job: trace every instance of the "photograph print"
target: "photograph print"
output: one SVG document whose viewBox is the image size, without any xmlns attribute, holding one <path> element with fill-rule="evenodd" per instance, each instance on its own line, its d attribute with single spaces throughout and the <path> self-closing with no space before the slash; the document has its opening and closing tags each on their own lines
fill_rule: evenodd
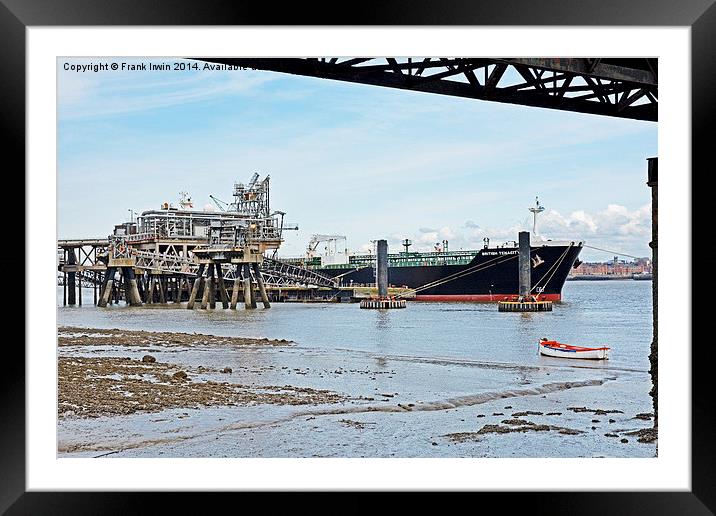
<svg viewBox="0 0 716 516">
<path fill-rule="evenodd" d="M 303 58 L 119 57 L 57 58 L 57 457 L 440 458 L 652 458 L 658 455 L 657 297 L 658 61 L 652 58 L 307 57 Z"/>
</svg>

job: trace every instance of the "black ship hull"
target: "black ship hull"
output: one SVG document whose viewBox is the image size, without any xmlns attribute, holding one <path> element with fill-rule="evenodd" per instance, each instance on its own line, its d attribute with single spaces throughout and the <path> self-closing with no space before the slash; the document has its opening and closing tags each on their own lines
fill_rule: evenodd
<svg viewBox="0 0 716 516">
<path fill-rule="evenodd" d="M 393 287 L 405 287 L 416 290 L 414 299 L 426 301 L 468 301 L 485 302 L 515 299 L 519 293 L 518 276 L 518 252 L 516 248 L 486 248 L 479 251 L 470 262 L 458 265 L 449 264 L 437 265 L 400 265 L 399 255 L 394 255 L 389 262 L 388 275 L 389 285 Z M 542 300 L 560 301 L 564 283 L 582 248 L 581 241 L 565 245 L 532 246 L 531 251 L 532 266 L 531 277 L 532 293 Z M 313 269 L 322 274 L 334 278 L 339 277 L 343 286 L 354 284 L 375 284 L 374 266 L 357 266 L 353 264 L 347 264 L 343 267 L 330 266 Z"/>
</svg>

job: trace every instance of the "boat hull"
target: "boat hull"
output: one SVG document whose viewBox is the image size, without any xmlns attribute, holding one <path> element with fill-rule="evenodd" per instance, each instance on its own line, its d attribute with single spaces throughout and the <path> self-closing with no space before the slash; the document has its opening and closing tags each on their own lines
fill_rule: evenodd
<svg viewBox="0 0 716 516">
<path fill-rule="evenodd" d="M 556 344 L 546 344 L 539 343 L 539 350 L 540 354 L 547 356 L 560 358 L 579 359 L 604 360 L 609 358 L 609 348 L 605 347 L 599 348 L 579 348 L 572 346 Z"/>
<path fill-rule="evenodd" d="M 517 248 L 488 248 L 478 251 L 470 263 L 460 264 L 418 265 L 406 266 L 400 265 L 400 259 L 389 260 L 388 281 L 391 286 L 416 289 L 414 300 L 419 301 L 446 302 L 494 302 L 515 300 L 519 292 Z M 531 250 L 532 259 L 531 276 L 532 293 L 539 296 L 539 300 L 560 301 L 563 285 L 582 248 L 577 242 L 570 245 L 533 246 Z M 317 267 L 313 270 L 324 275 L 339 278 L 343 286 L 375 284 L 375 272 L 372 266 L 357 267 L 346 264 L 345 266 Z"/>
</svg>

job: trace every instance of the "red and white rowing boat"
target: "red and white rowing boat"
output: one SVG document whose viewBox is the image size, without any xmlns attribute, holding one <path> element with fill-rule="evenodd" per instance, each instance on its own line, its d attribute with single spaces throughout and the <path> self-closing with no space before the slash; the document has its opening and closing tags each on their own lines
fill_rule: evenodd
<svg viewBox="0 0 716 516">
<path fill-rule="evenodd" d="M 548 356 L 563 358 L 590 359 L 608 359 L 610 347 L 601 347 L 595 348 L 574 346 L 543 338 L 539 341 L 539 350 L 540 354 Z"/>
</svg>

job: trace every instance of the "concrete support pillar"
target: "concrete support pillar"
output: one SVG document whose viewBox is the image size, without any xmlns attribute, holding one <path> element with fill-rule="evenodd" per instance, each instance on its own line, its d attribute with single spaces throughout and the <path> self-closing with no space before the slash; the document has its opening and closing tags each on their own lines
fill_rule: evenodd
<svg viewBox="0 0 716 516">
<path fill-rule="evenodd" d="M 260 294 L 264 308 L 270 308 L 270 303 L 266 292 L 265 287 L 262 276 L 261 276 L 259 264 L 255 263 L 254 262 L 253 266 Z"/>
<path fill-rule="evenodd" d="M 142 304 L 141 297 L 138 290 L 137 281 L 132 267 L 123 267 L 122 271 L 124 278 L 125 295 L 128 306 L 141 306 Z"/>
<path fill-rule="evenodd" d="M 230 309 L 236 309 L 241 288 L 241 281 L 238 270 L 237 268 L 236 276 L 234 280 L 230 304 Z"/>
<path fill-rule="evenodd" d="M 197 272 L 197 276 L 194 281 L 188 300 L 187 309 L 193 309 L 198 294 L 203 284 L 203 275 L 205 267 L 205 264 L 200 264 Z"/>
<path fill-rule="evenodd" d="M 174 297 L 174 303 L 181 303 L 184 288 L 184 278 L 181 276 L 177 276 L 175 280 Z"/>
<path fill-rule="evenodd" d="M 201 302 L 200 309 L 207 309 L 209 303 L 211 298 L 213 298 L 213 292 L 212 292 L 214 285 L 213 280 L 214 268 L 213 264 L 209 264 L 207 271 L 207 275 L 206 280 L 204 284 L 204 289 Z"/>
<path fill-rule="evenodd" d="M 123 282 L 122 280 L 121 273 L 118 278 L 115 272 L 114 282 L 112 292 L 112 296 L 114 304 L 118 304 L 120 299 L 120 290 L 123 286 Z"/>
<path fill-rule="evenodd" d="M 381 299 L 387 297 L 388 291 L 388 249 L 387 240 L 377 240 L 377 283 L 378 295 Z"/>
<path fill-rule="evenodd" d="M 80 271 L 78 274 L 78 291 L 77 289 L 78 295 L 78 306 L 82 306 L 82 282 L 84 274 Z"/>
<path fill-rule="evenodd" d="M 156 279 L 154 275 L 150 273 L 149 286 L 148 290 L 147 303 L 151 304 L 155 302 L 154 301 L 155 296 L 154 296 L 156 288 Z"/>
<path fill-rule="evenodd" d="M 251 277 L 249 265 L 245 264 L 243 267 L 244 275 L 244 301 L 246 309 L 251 309 L 256 308 L 256 302 L 254 298 L 252 286 L 251 281 Z"/>
<path fill-rule="evenodd" d="M 157 280 L 159 288 L 159 302 L 164 304 L 165 302 L 166 304 L 166 281 L 165 276 L 161 275 L 157 277 Z"/>
<path fill-rule="evenodd" d="M 219 291 L 220 298 L 222 303 L 222 307 L 225 309 L 229 308 L 229 301 L 228 294 L 226 290 L 221 264 L 217 263 L 216 266 L 217 279 L 217 283 Z"/>
<path fill-rule="evenodd" d="M 648 158 L 648 180 L 647 185 L 651 188 L 652 198 L 652 240 L 649 245 L 652 249 L 652 287 L 653 309 L 653 339 L 649 356 L 650 364 L 650 372 L 653 384 L 650 393 L 652 397 L 654 410 L 654 428 L 658 427 L 658 243 L 658 157 Z"/>
<path fill-rule="evenodd" d="M 149 286 L 148 279 L 146 274 L 142 274 L 138 281 L 141 285 L 141 295 L 145 303 L 150 303 L 149 296 L 150 292 L 149 291 Z"/>
<path fill-rule="evenodd" d="M 209 285 L 209 306 L 212 310 L 216 308 L 216 288 L 217 284 L 216 279 L 216 266 L 212 264 L 209 267 L 209 273 L 208 277 Z"/>
<path fill-rule="evenodd" d="M 116 271 L 116 267 L 108 267 L 105 273 L 105 277 L 104 281 L 103 286 L 98 304 L 99 307 L 106 307 L 111 298 L 112 290 L 113 290 L 114 276 Z"/>
<path fill-rule="evenodd" d="M 530 232 L 519 232 L 518 237 L 519 243 L 518 258 L 519 280 L 519 294 L 520 298 L 525 299 L 529 298 L 531 287 L 531 271 L 530 248 Z"/>
<path fill-rule="evenodd" d="M 67 306 L 67 273 L 63 272 L 63 306 Z"/>
</svg>

